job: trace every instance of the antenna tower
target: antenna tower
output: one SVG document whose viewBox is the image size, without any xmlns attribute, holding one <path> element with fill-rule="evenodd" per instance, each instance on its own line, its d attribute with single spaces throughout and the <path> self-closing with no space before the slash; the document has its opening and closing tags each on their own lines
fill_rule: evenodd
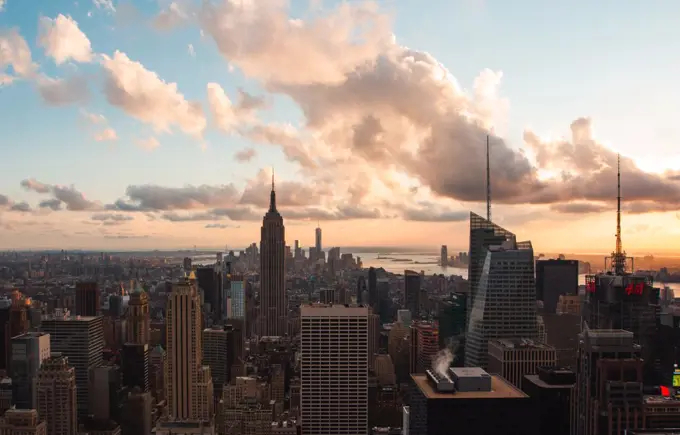
<svg viewBox="0 0 680 435">
<path fill-rule="evenodd" d="M 487 135 L 486 142 L 486 197 L 487 217 L 487 221 L 491 222 L 491 196 L 490 163 L 489 138 L 489 135 Z"/>
<path fill-rule="evenodd" d="M 612 264 L 615 274 L 620 275 L 624 274 L 626 270 L 626 254 L 623 250 L 621 236 L 621 186 L 620 153 L 617 157 L 617 218 L 616 241 L 616 249 L 614 253 L 612 253 Z"/>
</svg>

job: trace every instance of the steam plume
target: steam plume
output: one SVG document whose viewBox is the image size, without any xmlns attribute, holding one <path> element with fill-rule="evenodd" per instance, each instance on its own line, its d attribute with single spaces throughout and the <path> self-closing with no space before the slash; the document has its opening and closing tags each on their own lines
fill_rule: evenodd
<svg viewBox="0 0 680 435">
<path fill-rule="evenodd" d="M 432 369 L 440 376 L 448 378 L 447 371 L 454 359 L 452 352 L 447 348 L 443 348 L 445 349 L 440 350 L 433 359 L 432 365 Z"/>
</svg>

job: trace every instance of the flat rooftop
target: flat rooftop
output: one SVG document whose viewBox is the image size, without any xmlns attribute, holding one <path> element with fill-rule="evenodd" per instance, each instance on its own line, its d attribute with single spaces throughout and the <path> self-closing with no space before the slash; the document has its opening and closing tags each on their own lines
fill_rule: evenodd
<svg viewBox="0 0 680 435">
<path fill-rule="evenodd" d="M 425 395 L 427 399 L 490 399 L 513 398 L 528 398 L 526 394 L 509 383 L 502 378 L 496 375 L 491 375 L 491 391 L 467 392 L 445 393 L 440 393 L 433 389 L 425 375 L 413 374 L 411 377 L 419 388 Z"/>
<path fill-rule="evenodd" d="M 563 389 L 566 387 L 571 387 L 576 384 L 550 384 L 540 379 L 539 375 L 525 375 L 526 378 L 529 379 L 538 386 L 545 389 Z"/>
</svg>

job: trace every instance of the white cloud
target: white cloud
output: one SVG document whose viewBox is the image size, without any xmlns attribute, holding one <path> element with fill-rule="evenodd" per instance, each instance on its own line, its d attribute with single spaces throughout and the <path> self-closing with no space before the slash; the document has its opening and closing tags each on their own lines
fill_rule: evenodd
<svg viewBox="0 0 680 435">
<path fill-rule="evenodd" d="M 155 18 L 153 22 L 154 27 L 160 30 L 169 30 L 178 26 L 186 21 L 189 17 L 188 8 L 179 1 L 172 1 L 169 5 L 160 12 Z"/>
<path fill-rule="evenodd" d="M 112 0 L 93 0 L 93 3 L 97 9 L 108 10 L 106 11 L 115 12 L 116 10 Z"/>
<path fill-rule="evenodd" d="M 105 124 L 107 121 L 105 116 L 101 114 L 99 114 L 91 113 L 85 110 L 81 110 L 81 115 L 90 123 L 94 125 L 98 125 Z"/>
<path fill-rule="evenodd" d="M 201 28 L 213 38 L 223 56 L 243 70 L 246 75 L 270 82 L 291 84 L 310 83 L 339 83 L 346 79 L 346 74 L 368 62 L 373 62 L 393 41 L 388 17 L 379 13 L 376 5 L 371 3 L 353 4 L 343 3 L 330 14 L 315 16 L 310 22 L 289 18 L 287 2 L 280 0 L 225 0 L 218 3 L 204 2 L 199 16 Z"/>
<path fill-rule="evenodd" d="M 200 136 L 206 127 L 206 120 L 200 103 L 190 102 L 178 91 L 176 83 L 167 83 L 159 78 L 157 74 L 146 69 L 141 63 L 130 60 L 124 52 L 116 51 L 112 58 L 103 54 L 103 66 L 105 73 L 105 92 L 109 103 L 121 108 L 132 116 L 153 126 L 157 131 L 164 132 L 170 131 L 172 126 L 178 126 L 184 133 Z"/>
<path fill-rule="evenodd" d="M 232 132 L 240 126 L 255 122 L 255 112 L 265 106 L 265 102 L 263 98 L 254 96 L 242 90 L 239 90 L 239 101 L 235 106 L 218 83 L 209 83 L 207 86 L 208 102 L 214 121 L 218 128 L 226 132 Z"/>
<path fill-rule="evenodd" d="M 92 59 L 92 50 L 90 41 L 86 35 L 79 29 L 77 22 L 70 17 L 60 14 L 54 20 L 43 16 L 40 21 L 40 29 L 38 41 L 39 45 L 44 48 L 46 55 L 51 56 L 58 65 L 70 60 L 83 63 L 89 63 Z"/>
<path fill-rule="evenodd" d="M 118 139 L 117 134 L 115 130 L 109 127 L 99 132 L 94 135 L 94 140 L 98 142 L 114 141 Z"/>
<path fill-rule="evenodd" d="M 0 30 L 0 76 L 4 77 L 3 82 L 11 82 L 15 76 L 22 77 L 28 77 L 32 75 L 36 69 L 36 65 L 32 61 L 31 51 L 25 39 L 19 34 L 17 30 L 13 29 L 8 31 L 4 31 Z M 10 66 L 14 75 L 4 74 L 2 72 L 7 70 Z"/>
<path fill-rule="evenodd" d="M 6 1 L 4 0 L 0 0 L 0 12 L 4 11 L 4 9 Z"/>
<path fill-rule="evenodd" d="M 187 50 L 188 48 L 188 54 L 193 57 L 195 57 L 196 54 L 195 51 L 193 44 L 188 44 Z"/>
<path fill-rule="evenodd" d="M 146 150 L 151 151 L 159 147 L 160 145 L 159 141 L 154 137 L 150 137 L 146 139 L 141 139 L 137 141 L 137 143 L 141 148 Z"/>
</svg>

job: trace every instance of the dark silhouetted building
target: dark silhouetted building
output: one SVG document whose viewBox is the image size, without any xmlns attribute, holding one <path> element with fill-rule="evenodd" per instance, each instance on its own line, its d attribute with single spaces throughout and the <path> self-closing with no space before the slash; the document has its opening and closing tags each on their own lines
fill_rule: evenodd
<svg viewBox="0 0 680 435">
<path fill-rule="evenodd" d="M 420 319 L 420 303 L 421 277 L 419 273 L 411 270 L 404 270 L 404 305 L 411 313 L 413 319 Z"/>
<path fill-rule="evenodd" d="M 570 370 L 552 367 L 539 367 L 537 374 L 524 376 L 522 388 L 524 392 L 530 396 L 534 409 L 534 414 L 538 420 L 539 434 L 562 435 L 571 435 L 571 420 L 572 404 L 576 379 L 576 374 Z"/>
<path fill-rule="evenodd" d="M 150 350 L 148 344 L 125 343 L 122 348 L 121 353 L 123 385 L 130 389 L 137 387 L 143 392 L 147 392 L 150 388 L 149 373 L 149 366 Z"/>
<path fill-rule="evenodd" d="M 578 274 L 579 268 L 577 260 L 549 259 L 551 260 L 540 260 L 536 262 L 536 299 L 543 301 L 543 308 L 545 313 L 554 314 L 556 311 L 556 306 L 561 295 L 574 295 L 578 294 Z"/>
<path fill-rule="evenodd" d="M 538 435 L 538 426 L 529 396 L 499 376 L 489 374 L 480 368 L 450 368 L 445 377 L 431 371 L 422 375 L 412 375 L 408 426 L 410 435 L 486 435 L 492 434 L 515 435 Z"/>
<path fill-rule="evenodd" d="M 100 294 L 97 282 L 78 282 L 76 285 L 76 307 L 75 314 L 82 316 L 97 316 L 100 309 Z"/>
</svg>

